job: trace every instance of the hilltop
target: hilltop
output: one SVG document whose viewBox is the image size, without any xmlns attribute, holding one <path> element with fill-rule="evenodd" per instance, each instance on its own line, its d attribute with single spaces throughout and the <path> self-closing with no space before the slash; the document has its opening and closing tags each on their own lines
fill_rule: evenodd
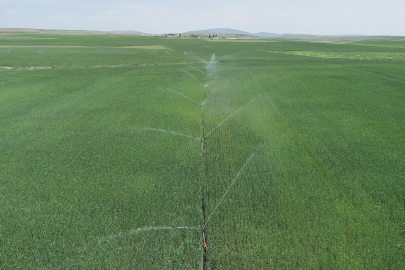
<svg viewBox="0 0 405 270">
<path fill-rule="evenodd" d="M 256 33 L 252 33 L 235 29 L 227 28 L 212 28 L 214 29 L 197 30 L 185 32 L 185 34 L 224 34 L 228 35 L 231 34 L 241 36 L 266 37 L 278 37 L 287 35 L 289 34 L 279 34 L 263 32 Z"/>
</svg>

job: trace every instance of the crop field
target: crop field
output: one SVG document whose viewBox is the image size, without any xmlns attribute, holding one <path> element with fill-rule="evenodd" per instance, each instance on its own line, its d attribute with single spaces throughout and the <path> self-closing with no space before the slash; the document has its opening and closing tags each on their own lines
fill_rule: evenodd
<svg viewBox="0 0 405 270">
<path fill-rule="evenodd" d="M 316 43 L 282 40 L 262 40 L 209 42 L 203 39 L 186 39 L 101 35 L 70 35 L 14 33 L 0 39 L 0 269 L 347 269 L 405 269 L 405 49 L 397 39 L 349 44 Z"/>
</svg>

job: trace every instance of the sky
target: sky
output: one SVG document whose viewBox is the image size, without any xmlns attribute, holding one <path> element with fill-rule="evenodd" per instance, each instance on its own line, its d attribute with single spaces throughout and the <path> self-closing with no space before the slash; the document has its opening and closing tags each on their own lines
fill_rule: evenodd
<svg viewBox="0 0 405 270">
<path fill-rule="evenodd" d="M 191 0 L 61 0 L 0 0 L 0 28 L 64 29 L 69 30 L 98 30 L 102 31 L 125 30 L 133 30 L 151 34 L 176 33 L 214 28 L 231 28 L 253 33 L 259 32 L 325 35 L 357 34 L 370 35 L 394 35 L 405 36 L 405 0 L 203 0 L 199 1 Z"/>
</svg>

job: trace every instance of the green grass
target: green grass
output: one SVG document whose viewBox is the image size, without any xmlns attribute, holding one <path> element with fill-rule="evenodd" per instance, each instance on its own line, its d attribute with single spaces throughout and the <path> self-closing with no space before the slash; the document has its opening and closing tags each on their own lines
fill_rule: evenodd
<svg viewBox="0 0 405 270">
<path fill-rule="evenodd" d="M 404 50 L 394 41 L 385 41 L 384 46 L 368 46 L 379 43 L 349 45 L 284 41 L 274 42 L 211 42 L 195 39 L 171 39 L 127 36 L 120 38 L 107 35 L 87 36 L 68 36 L 48 35 L 59 39 L 0 39 L 0 143 L 0 265 L 5 269 L 23 268 L 30 269 L 116 269 L 202 269 L 203 241 L 200 228 L 204 225 L 202 199 L 206 206 L 207 258 L 207 269 L 401 269 L 405 267 L 405 186 L 404 182 L 405 134 Z M 202 116 L 204 120 L 205 152 L 201 150 Z M 124 48 L 128 46 L 162 46 L 168 49 Z M 205 68 L 214 53 L 217 64 Z"/>
</svg>

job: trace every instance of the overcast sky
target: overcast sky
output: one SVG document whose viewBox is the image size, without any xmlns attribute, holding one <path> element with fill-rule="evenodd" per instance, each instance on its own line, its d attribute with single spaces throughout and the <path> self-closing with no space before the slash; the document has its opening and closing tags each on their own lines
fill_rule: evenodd
<svg viewBox="0 0 405 270">
<path fill-rule="evenodd" d="M 175 33 L 212 28 L 231 28 L 249 32 L 260 32 L 327 35 L 346 34 L 387 35 L 398 35 L 405 36 L 405 0 L 202 0 L 198 1 L 192 0 L 0 0 L 0 28 L 29 28 L 52 29 L 89 30 L 134 30 L 152 34 L 163 33 Z"/>
</svg>

